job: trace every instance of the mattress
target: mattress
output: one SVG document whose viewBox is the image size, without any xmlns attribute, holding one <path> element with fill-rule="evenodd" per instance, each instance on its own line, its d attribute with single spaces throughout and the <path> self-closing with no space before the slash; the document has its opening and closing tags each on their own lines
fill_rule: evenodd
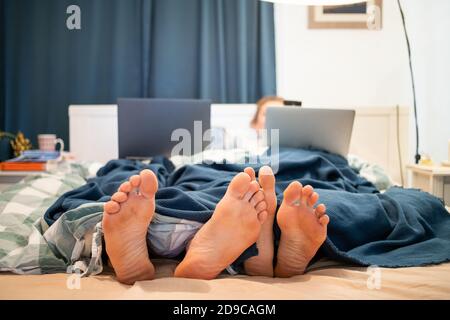
<svg viewBox="0 0 450 320">
<path fill-rule="evenodd" d="M 377 270 L 351 266 L 333 265 L 312 267 L 306 274 L 286 279 L 259 277 L 221 275 L 218 279 L 208 280 L 183 279 L 171 277 L 177 262 L 170 260 L 158 260 L 154 262 L 157 270 L 156 280 L 138 282 L 131 286 L 125 285 L 116 281 L 111 270 L 99 275 L 80 279 L 67 274 L 27 275 L 0 274 L 0 299 L 123 299 L 176 300 L 180 299 L 195 300 L 235 299 L 257 300 L 264 299 L 272 300 L 285 299 L 341 299 L 345 300 L 358 299 L 450 299 L 450 263 L 423 267 L 391 269 L 381 268 Z"/>
</svg>

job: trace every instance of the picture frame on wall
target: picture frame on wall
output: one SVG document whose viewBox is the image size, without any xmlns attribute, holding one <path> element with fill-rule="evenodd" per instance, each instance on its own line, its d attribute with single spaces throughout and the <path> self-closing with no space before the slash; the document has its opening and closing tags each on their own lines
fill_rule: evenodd
<svg viewBox="0 0 450 320">
<path fill-rule="evenodd" d="M 321 6 L 310 6 L 308 9 L 308 29 L 358 29 L 381 30 L 382 24 L 382 0 L 369 0 L 367 1 L 353 4 L 343 5 Z"/>
</svg>

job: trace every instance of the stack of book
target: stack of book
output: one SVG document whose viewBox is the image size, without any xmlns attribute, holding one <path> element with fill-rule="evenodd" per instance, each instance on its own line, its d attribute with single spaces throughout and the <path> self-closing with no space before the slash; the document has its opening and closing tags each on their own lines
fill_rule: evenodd
<svg viewBox="0 0 450 320">
<path fill-rule="evenodd" d="M 16 158 L 8 160 L 4 162 L 0 163 L 0 170 L 5 171 L 46 171 L 48 161 L 58 159 L 60 155 L 60 153 L 56 151 L 47 151 L 33 150 L 23 151 L 22 155 Z"/>
</svg>

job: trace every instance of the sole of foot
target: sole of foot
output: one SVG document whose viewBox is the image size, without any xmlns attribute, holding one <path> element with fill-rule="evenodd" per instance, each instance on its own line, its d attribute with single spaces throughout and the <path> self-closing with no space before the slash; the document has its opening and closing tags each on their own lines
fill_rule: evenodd
<svg viewBox="0 0 450 320">
<path fill-rule="evenodd" d="M 102 224 L 103 228 L 107 254 L 116 274 L 117 279 L 121 282 L 127 284 L 134 284 L 134 282 L 142 280 L 151 280 L 154 276 L 154 267 L 149 258 L 146 240 L 148 227 L 152 219 L 155 208 L 155 196 L 158 186 L 157 178 L 153 172 L 149 170 L 142 170 L 139 175 L 135 175 L 131 177 L 119 187 L 118 191 L 112 196 L 110 201 L 105 203 Z"/>
<path fill-rule="evenodd" d="M 260 188 L 257 182 L 252 180 L 250 176 L 243 172 L 236 175 L 232 180 L 229 185 L 225 195 L 217 205 L 213 214 L 209 221 L 199 230 L 192 240 L 187 251 L 184 259 L 177 267 L 175 271 L 175 276 L 179 277 L 210 280 L 215 278 L 227 267 L 232 263 L 249 247 L 256 242 L 260 234 L 261 226 L 267 218 L 266 203 L 260 202 L 255 206 L 250 200 L 259 192 Z"/>
<path fill-rule="evenodd" d="M 281 230 L 281 234 L 277 257 L 277 264 L 275 268 L 275 277 L 288 277 L 303 274 L 307 266 L 325 240 L 327 233 L 327 226 L 329 222 L 329 218 L 326 214 L 326 207 L 322 203 L 315 207 L 319 197 L 312 187 L 308 185 L 304 187 L 298 181 L 294 181 L 285 189 L 283 201 L 278 211 L 277 220 L 279 226 Z"/>
<path fill-rule="evenodd" d="M 258 180 L 261 190 L 262 196 L 255 195 L 252 200 L 255 204 L 261 199 L 259 198 L 266 200 L 268 216 L 261 228 L 261 232 L 257 242 L 258 256 L 252 257 L 248 259 L 244 262 L 244 268 L 247 275 L 258 276 L 273 277 L 274 272 L 273 269 L 274 247 L 273 225 L 277 203 L 275 188 L 275 178 L 272 169 L 266 165 L 260 168 L 258 175 Z M 256 175 L 254 169 L 249 167 L 244 170 L 252 179 L 252 181 L 256 181 Z"/>
</svg>

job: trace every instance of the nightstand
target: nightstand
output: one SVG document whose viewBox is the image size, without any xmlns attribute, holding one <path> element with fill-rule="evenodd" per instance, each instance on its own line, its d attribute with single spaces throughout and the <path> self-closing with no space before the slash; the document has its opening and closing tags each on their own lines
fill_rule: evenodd
<svg viewBox="0 0 450 320">
<path fill-rule="evenodd" d="M 413 188 L 418 188 L 422 190 L 430 193 L 434 195 L 439 198 L 443 199 L 446 205 L 450 207 L 450 167 L 440 166 L 408 165 L 406 167 L 410 174 L 409 177 L 409 186 Z"/>
<path fill-rule="evenodd" d="M 0 169 L 0 192 L 9 186 L 18 182 L 25 178 L 25 177 L 35 175 L 41 174 L 44 172 L 37 172 L 29 171 L 31 172 L 19 171 L 1 171 Z"/>
</svg>

